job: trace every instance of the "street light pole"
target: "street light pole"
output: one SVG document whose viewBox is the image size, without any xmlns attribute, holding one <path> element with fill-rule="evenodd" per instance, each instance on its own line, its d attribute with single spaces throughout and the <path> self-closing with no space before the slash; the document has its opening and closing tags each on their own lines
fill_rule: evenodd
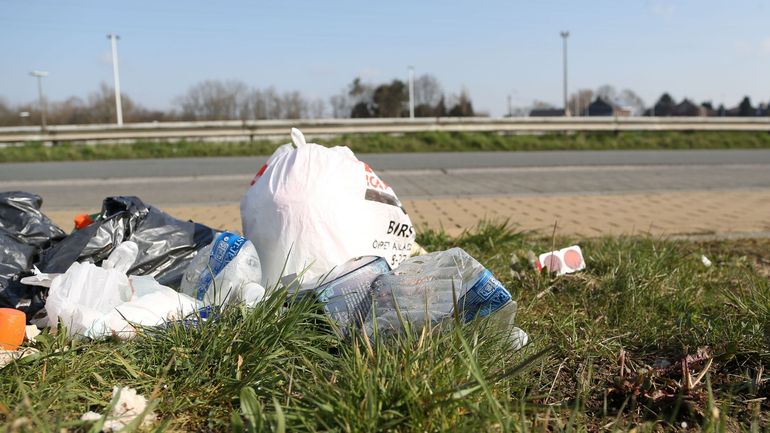
<svg viewBox="0 0 770 433">
<path fill-rule="evenodd" d="M 409 66 L 409 105 L 410 119 L 414 119 L 414 68 L 411 66 Z"/>
<path fill-rule="evenodd" d="M 120 86 L 118 62 L 117 45 L 117 40 L 119 36 L 115 34 L 108 34 L 107 36 L 111 41 L 114 85 L 116 109 L 117 121 L 117 126 L 122 126 L 123 124 L 122 106 L 121 101 Z"/>
<path fill-rule="evenodd" d="M 563 89 L 564 111 L 564 115 L 569 117 L 569 112 L 567 96 L 567 39 L 569 36 L 569 31 L 561 31 L 560 34 L 563 40 Z"/>
<path fill-rule="evenodd" d="M 512 104 L 514 97 L 518 98 L 518 93 L 516 89 L 512 89 L 508 95 L 508 105 L 509 117 L 513 117 L 512 110 Z"/>
<path fill-rule="evenodd" d="M 48 72 L 44 71 L 31 71 L 30 75 L 37 78 L 37 84 L 39 97 L 39 101 L 41 116 L 41 128 L 42 132 L 46 132 L 47 128 L 47 124 L 46 120 L 47 114 L 47 106 L 44 94 L 42 88 L 42 78 L 48 76 Z"/>
</svg>

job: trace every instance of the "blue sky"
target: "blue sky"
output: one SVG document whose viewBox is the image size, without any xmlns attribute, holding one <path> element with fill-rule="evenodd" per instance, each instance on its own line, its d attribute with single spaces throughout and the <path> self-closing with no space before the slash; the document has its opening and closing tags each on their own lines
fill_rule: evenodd
<svg viewBox="0 0 770 433">
<path fill-rule="evenodd" d="M 526 105 L 537 99 L 561 105 L 561 30 L 569 30 L 569 85 L 571 91 L 608 84 L 636 91 L 648 104 L 667 90 L 677 99 L 685 97 L 735 105 L 743 95 L 750 95 L 755 103 L 770 100 L 770 1 L 604 1 L 401 1 L 379 2 L 343 1 L 283 1 L 270 3 L 251 1 L 86 1 L 0 0 L 0 96 L 13 104 L 36 99 L 36 86 L 28 72 L 37 68 L 51 72 L 43 82 L 50 99 L 60 100 L 73 95 L 84 97 L 104 82 L 113 84 L 107 33 L 119 33 L 121 88 L 136 101 L 151 108 L 170 108 L 174 97 L 185 92 L 190 85 L 205 79 L 239 79 L 258 87 L 274 86 L 279 90 L 299 90 L 309 96 L 329 99 L 357 76 L 375 82 L 407 77 L 407 65 L 414 65 L 417 74 L 435 74 L 448 94 L 467 88 L 476 108 L 497 116 L 507 111 L 507 94 L 513 94 L 513 105 Z"/>
</svg>

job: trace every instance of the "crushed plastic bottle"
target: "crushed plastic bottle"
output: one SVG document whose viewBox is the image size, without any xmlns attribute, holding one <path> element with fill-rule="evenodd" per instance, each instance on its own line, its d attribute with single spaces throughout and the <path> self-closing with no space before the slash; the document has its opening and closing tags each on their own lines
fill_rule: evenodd
<svg viewBox="0 0 770 433">
<path fill-rule="evenodd" d="M 392 270 L 385 258 L 374 256 L 363 256 L 354 258 L 332 270 L 327 276 L 316 283 L 312 283 L 296 288 L 289 286 L 289 300 L 293 302 L 308 297 L 312 297 L 322 304 L 325 312 L 336 325 L 341 337 L 349 337 L 351 329 L 360 327 L 364 320 L 370 312 L 372 304 L 372 283 L 379 276 Z"/>
<path fill-rule="evenodd" d="M 514 346 L 520 347 L 527 343 L 526 333 L 513 326 L 517 305 L 507 290 L 486 268 L 459 247 L 407 259 L 396 269 L 377 278 L 372 285 L 375 294 L 374 313 L 367 318 L 364 329 L 372 336 L 375 318 L 378 329 L 385 331 L 401 329 L 399 314 L 414 327 L 422 327 L 426 322 L 435 323 L 450 317 L 454 314 L 455 298 L 461 319 L 466 323 L 477 317 L 491 316 L 492 321 L 501 329 L 510 332 Z"/>
<path fill-rule="evenodd" d="M 190 263 L 182 279 L 180 291 L 198 300 L 203 301 L 204 305 L 220 306 L 230 302 L 242 303 L 246 305 L 253 305 L 262 300 L 265 294 L 265 289 L 260 285 L 261 277 L 261 269 L 259 257 L 253 244 L 242 236 L 229 232 L 224 232 L 215 238 L 213 242 L 200 250 Z"/>
</svg>

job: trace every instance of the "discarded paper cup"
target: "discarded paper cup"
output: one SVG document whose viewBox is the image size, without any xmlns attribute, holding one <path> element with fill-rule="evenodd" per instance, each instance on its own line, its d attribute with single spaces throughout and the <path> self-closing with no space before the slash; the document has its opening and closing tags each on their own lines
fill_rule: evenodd
<svg viewBox="0 0 770 433">
<path fill-rule="evenodd" d="M 4 350 L 17 350 L 22 343 L 25 335 L 26 315 L 22 312 L 18 310 L 9 308 L 0 308 L 0 347 Z"/>
<path fill-rule="evenodd" d="M 577 244 L 563 249 L 542 254 L 538 258 L 538 270 L 544 268 L 553 273 L 560 275 L 571 273 L 585 268 L 585 264 L 581 249 Z"/>
</svg>

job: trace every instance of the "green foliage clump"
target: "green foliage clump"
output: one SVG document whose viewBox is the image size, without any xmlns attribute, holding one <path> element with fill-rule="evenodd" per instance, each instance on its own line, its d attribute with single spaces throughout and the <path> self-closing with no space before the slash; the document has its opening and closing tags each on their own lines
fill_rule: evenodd
<svg viewBox="0 0 770 433">
<path fill-rule="evenodd" d="M 346 135 L 328 138 L 320 138 L 316 141 L 327 146 L 344 145 L 359 153 L 470 151 L 525 151 L 548 150 L 614 150 L 770 148 L 770 134 L 762 132 L 709 132 L 637 132 L 550 134 L 528 135 L 470 132 L 424 132 L 404 134 L 368 134 Z M 196 157 L 270 155 L 279 144 L 273 141 L 261 140 L 250 142 L 208 142 L 183 140 L 171 142 L 153 141 L 142 141 L 126 144 L 103 144 L 99 145 L 77 144 L 63 142 L 48 146 L 38 143 L 29 143 L 23 146 L 9 147 L 0 150 L 0 162 L 51 161 Z"/>
</svg>

